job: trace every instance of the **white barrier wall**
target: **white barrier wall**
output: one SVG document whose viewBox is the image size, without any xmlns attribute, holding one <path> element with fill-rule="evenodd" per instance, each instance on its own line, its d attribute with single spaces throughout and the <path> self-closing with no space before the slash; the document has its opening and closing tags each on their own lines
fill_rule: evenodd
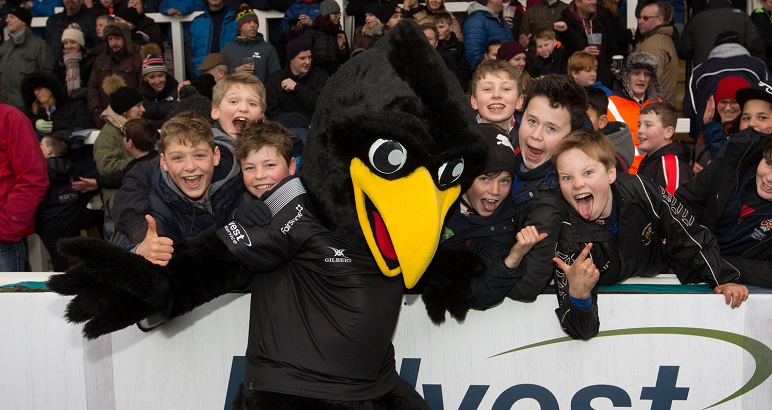
<svg viewBox="0 0 772 410">
<path fill-rule="evenodd" d="M 463 326 L 451 321 L 440 327 L 430 324 L 421 301 L 407 295 L 394 340 L 398 370 L 427 400 L 433 409 L 591 409 L 631 408 L 636 409 L 703 409 L 738 393 L 744 393 L 713 408 L 720 409 L 767 409 L 772 401 L 772 305 L 772 294 L 754 294 L 738 310 L 725 307 L 722 296 L 707 294 L 600 294 L 601 334 L 589 342 L 566 340 L 554 315 L 555 296 L 546 294 L 530 305 L 509 301 L 486 312 L 472 312 Z M 80 326 L 69 325 L 61 318 L 68 299 L 51 293 L 0 293 L 0 342 L 2 409 L 86 409 L 93 410 L 134 409 L 209 409 L 229 408 L 228 388 L 240 383 L 248 323 L 249 295 L 228 294 L 147 334 L 134 326 L 90 342 L 80 338 Z"/>
</svg>

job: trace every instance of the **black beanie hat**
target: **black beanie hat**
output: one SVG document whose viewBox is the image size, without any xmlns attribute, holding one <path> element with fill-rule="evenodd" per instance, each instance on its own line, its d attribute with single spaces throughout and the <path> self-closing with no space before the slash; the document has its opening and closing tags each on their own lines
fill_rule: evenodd
<svg viewBox="0 0 772 410">
<path fill-rule="evenodd" d="M 488 159 L 484 168 L 481 174 L 485 174 L 496 171 L 506 171 L 515 176 L 516 167 L 514 150 L 507 132 L 497 125 L 490 123 L 480 123 L 478 127 L 485 137 L 488 148 Z"/>
<path fill-rule="evenodd" d="M 136 89 L 128 87 L 121 87 L 109 96 L 110 106 L 115 113 L 122 115 L 139 103 L 143 101 L 143 97 Z"/>
<path fill-rule="evenodd" d="M 32 17 L 31 13 L 27 9 L 19 7 L 15 7 L 10 10 L 7 14 L 13 15 L 23 22 L 29 27 L 31 27 L 32 21 Z"/>
<path fill-rule="evenodd" d="M 115 13 L 115 17 L 119 17 L 124 20 L 133 24 L 136 29 L 139 24 L 141 18 L 139 14 L 136 9 L 132 7 L 128 7 L 120 10 Z"/>
</svg>

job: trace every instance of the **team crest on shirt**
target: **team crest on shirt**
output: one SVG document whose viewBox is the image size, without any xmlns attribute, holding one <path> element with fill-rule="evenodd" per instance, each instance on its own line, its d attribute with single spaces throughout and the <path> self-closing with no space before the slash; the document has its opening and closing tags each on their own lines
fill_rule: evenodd
<svg viewBox="0 0 772 410">
<path fill-rule="evenodd" d="M 759 228 L 754 228 L 754 232 L 750 235 L 754 239 L 760 241 L 765 239 L 769 231 L 772 230 L 772 219 L 766 219 L 761 222 Z"/>
<path fill-rule="evenodd" d="M 651 222 L 646 225 L 641 233 L 641 242 L 642 242 L 644 246 L 648 246 L 651 242 L 653 237 L 653 231 L 652 224 Z"/>
</svg>

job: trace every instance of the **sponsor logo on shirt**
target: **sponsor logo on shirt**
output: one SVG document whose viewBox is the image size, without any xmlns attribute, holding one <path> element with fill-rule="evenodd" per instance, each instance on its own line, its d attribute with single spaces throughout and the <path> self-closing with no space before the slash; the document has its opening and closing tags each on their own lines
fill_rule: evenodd
<svg viewBox="0 0 772 410">
<path fill-rule="evenodd" d="M 293 218 L 288 221 L 280 230 L 285 235 L 289 232 L 291 228 L 296 222 L 302 218 L 304 209 L 302 205 L 298 204 L 295 209 L 298 211 L 297 215 Z"/>
<path fill-rule="evenodd" d="M 324 259 L 325 262 L 332 263 L 351 263 L 352 259 L 346 256 L 344 253 L 347 249 L 338 249 L 331 247 L 327 247 L 333 251 L 333 257 L 328 257 Z"/>
<path fill-rule="evenodd" d="M 233 244 L 238 246 L 239 242 L 248 247 L 251 247 L 251 240 L 243 227 L 235 221 L 232 221 L 225 226 L 225 230 Z"/>
<path fill-rule="evenodd" d="M 761 241 L 765 239 L 768 233 L 772 228 L 772 219 L 767 219 L 760 222 L 760 227 L 754 229 L 754 231 L 751 235 L 752 238 L 756 240 Z"/>
</svg>

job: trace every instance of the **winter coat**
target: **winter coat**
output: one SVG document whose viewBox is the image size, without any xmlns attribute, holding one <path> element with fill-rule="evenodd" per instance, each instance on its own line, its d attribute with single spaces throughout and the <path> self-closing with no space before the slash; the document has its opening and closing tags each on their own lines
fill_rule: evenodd
<svg viewBox="0 0 772 410">
<path fill-rule="evenodd" d="M 370 35 L 363 34 L 363 25 L 356 29 L 350 48 L 352 54 L 357 50 L 361 49 L 366 50 L 370 48 L 374 42 L 375 38 L 383 36 L 383 30 L 384 26 L 383 25 L 377 26 L 372 29 Z"/>
<path fill-rule="evenodd" d="M 0 99 L 4 102 L 21 110 L 24 106 L 20 85 L 25 76 L 38 71 L 53 71 L 54 58 L 50 47 L 40 38 L 35 36 L 30 28 L 26 28 L 20 34 L 17 40 L 11 37 L 0 46 L 0 70 L 2 74 L 0 86 Z"/>
<path fill-rule="evenodd" d="M 63 157 L 52 157 L 46 159 L 49 185 L 44 197 L 37 209 L 35 217 L 36 231 L 63 232 L 72 231 L 72 227 L 80 227 L 82 224 L 81 220 L 87 211 L 88 197 L 81 194 L 72 187 L 72 182 L 74 174 L 73 165 L 69 158 Z"/>
<path fill-rule="evenodd" d="M 21 86 L 25 107 L 24 111 L 34 126 L 36 121 L 40 119 L 53 122 L 53 131 L 62 131 L 69 134 L 73 131 L 85 129 L 94 128 L 91 115 L 84 101 L 68 97 L 63 85 L 49 72 L 38 72 L 30 75 L 24 79 Z M 56 103 L 49 116 L 41 106 L 37 114 L 32 112 L 32 105 L 36 98 L 34 94 L 34 88 L 42 85 L 49 89 L 55 99 Z"/>
<path fill-rule="evenodd" d="M 319 68 L 312 66 L 308 73 L 300 77 L 293 75 L 289 68 L 282 69 L 272 74 L 266 84 L 267 102 L 266 116 L 270 119 L 275 119 L 279 116 L 286 113 L 293 112 L 301 114 L 310 122 L 312 116 L 316 108 L 317 100 L 329 77 L 325 71 Z M 293 91 L 286 91 L 282 89 L 281 84 L 283 80 L 289 78 L 297 83 Z"/>
<path fill-rule="evenodd" d="M 751 20 L 755 25 L 758 36 L 763 42 L 765 50 L 767 68 L 772 67 L 772 14 L 762 8 L 759 8 L 754 10 L 751 16 Z"/>
<path fill-rule="evenodd" d="M 147 82 L 143 81 L 139 91 L 143 98 L 143 107 L 146 109 L 142 117 L 153 121 L 159 129 L 166 121 L 174 115 L 177 104 L 177 87 L 178 83 L 175 78 L 167 73 L 167 81 L 164 87 L 160 92 L 156 92 Z"/>
<path fill-rule="evenodd" d="M 675 105 L 677 88 L 678 66 L 678 58 L 675 46 L 672 39 L 673 31 L 673 26 L 660 26 L 646 34 L 642 41 L 636 45 L 634 52 L 646 52 L 658 58 L 659 64 L 657 71 L 657 78 L 661 85 L 662 93 L 662 101 Z"/>
<path fill-rule="evenodd" d="M 591 18 L 592 26 L 592 33 L 598 33 L 602 34 L 602 43 L 600 49 L 600 54 L 596 57 L 598 61 L 597 77 L 606 87 L 611 87 L 613 78 L 610 68 L 611 66 L 611 57 L 616 54 L 618 48 L 613 29 L 612 21 L 613 17 L 607 9 L 598 4 L 596 14 Z M 573 53 L 581 51 L 589 45 L 584 24 L 576 18 L 571 11 L 574 4 L 572 4 L 562 12 L 559 21 L 564 21 L 567 25 L 567 30 L 562 32 L 556 32 L 556 37 L 562 43 L 564 50 L 564 59 L 568 60 Z"/>
<path fill-rule="evenodd" d="M 59 59 L 62 55 L 63 45 L 61 39 L 64 30 L 72 23 L 77 23 L 84 35 L 85 44 L 85 48 L 90 49 L 101 41 L 96 32 L 96 16 L 83 4 L 80 10 L 72 16 L 68 16 L 64 11 L 51 16 L 47 21 L 44 33 L 44 40 L 51 47 L 55 59 Z"/>
<path fill-rule="evenodd" d="M 191 35 L 186 36 L 186 55 L 191 58 L 191 67 L 188 69 L 195 73 L 196 77 L 202 73 L 196 69 L 210 52 L 211 53 L 213 42 L 217 41 L 220 51 L 237 37 L 237 31 L 235 22 L 236 12 L 231 10 L 227 10 L 220 32 L 220 39 L 212 39 L 213 33 L 212 20 L 208 9 L 204 9 L 204 14 L 200 15 L 193 19 L 190 30 Z"/>
<path fill-rule="evenodd" d="M 741 179 L 750 172 L 754 171 L 763 157 L 761 148 L 767 136 L 749 128 L 733 136 L 729 141 L 725 150 L 721 153 L 691 181 L 682 185 L 675 196 L 692 212 L 699 222 L 713 232 L 722 220 L 729 201 L 737 194 Z M 772 235 L 759 236 L 759 243 L 745 251 L 740 255 L 729 255 L 722 251 L 721 257 L 739 269 L 741 273 L 740 279 L 742 283 L 770 288 L 772 284 L 772 247 L 769 242 Z M 769 229 L 761 229 L 765 235 Z"/>
<path fill-rule="evenodd" d="M 79 64 L 80 76 L 80 88 L 74 91 L 70 97 L 82 100 L 84 103 L 87 102 L 88 82 L 96 59 L 96 55 L 90 53 L 87 49 L 82 49 L 82 58 Z M 63 54 L 55 62 L 53 72 L 56 77 L 62 84 L 66 84 L 67 67 L 63 59 Z"/>
<path fill-rule="evenodd" d="M 15 243 L 33 232 L 33 224 L 35 209 L 42 199 L 48 186 L 47 166 L 30 121 L 17 109 L 0 101 L 0 244 Z"/>
<path fill-rule="evenodd" d="M 693 175 L 689 161 L 691 156 L 688 146 L 679 142 L 674 142 L 664 146 L 649 154 L 647 154 L 641 162 L 637 174 L 649 177 L 666 190 L 669 194 L 674 195 L 680 185 L 692 179 Z"/>
<path fill-rule="evenodd" d="M 310 42 L 311 46 L 314 66 L 326 71 L 328 75 L 334 74 L 340 66 L 348 60 L 350 55 L 350 49 L 347 39 L 343 50 L 339 50 L 337 36 L 340 33 L 346 34 L 338 27 L 333 29 L 321 15 L 314 20 L 314 25 L 305 29 L 302 34 L 302 38 Z"/>
<path fill-rule="evenodd" d="M 469 16 L 463 26 L 462 30 L 465 43 L 467 64 L 472 72 L 483 57 L 488 43 L 495 40 L 503 42 L 512 41 L 516 41 L 508 25 L 501 16 L 495 16 L 487 7 L 475 2 L 471 2 L 467 10 Z"/>
<path fill-rule="evenodd" d="M 459 41 L 463 42 L 464 38 L 462 32 L 462 28 L 454 14 L 448 11 L 443 4 L 441 8 L 435 12 L 433 12 L 427 7 L 424 9 L 428 16 L 432 18 L 425 22 L 429 23 L 433 23 L 433 16 L 438 12 L 447 12 L 451 17 L 451 29 Z M 423 23 L 422 20 L 419 24 Z"/>
<path fill-rule="evenodd" d="M 142 58 L 140 54 L 134 50 L 133 44 L 130 33 L 125 25 L 119 25 L 122 29 L 121 33 L 125 41 L 123 52 L 124 56 L 116 56 L 108 46 L 104 54 L 97 55 L 94 65 L 88 84 L 88 105 L 94 119 L 94 124 L 98 127 L 104 126 L 104 121 L 101 117 L 102 113 L 109 104 L 109 98 L 102 88 L 103 80 L 110 75 L 117 74 L 123 78 L 127 87 L 137 89 L 139 88 L 142 82 Z"/>
<path fill-rule="evenodd" d="M 546 58 L 543 58 L 537 55 L 536 57 L 526 68 L 532 78 L 537 78 L 543 75 L 551 73 L 563 75 L 567 74 L 567 58 L 564 58 L 565 51 L 561 46 L 556 46 L 551 55 Z"/>
<path fill-rule="evenodd" d="M 308 4 L 300 0 L 298 0 L 285 11 L 284 16 L 281 21 L 281 28 L 285 33 L 293 29 L 294 24 L 300 15 L 306 14 L 313 22 L 320 13 L 319 7 L 320 2 Z"/>
<path fill-rule="evenodd" d="M 124 135 L 121 129 L 127 120 L 123 117 L 113 112 L 109 106 L 103 113 L 104 126 L 102 127 L 93 147 L 93 154 L 97 169 L 100 175 L 103 175 L 124 169 L 133 158 L 128 152 L 123 144 Z M 107 203 L 115 193 L 115 189 L 102 189 L 102 196 L 103 203 Z"/>
<path fill-rule="evenodd" d="M 264 83 L 265 83 L 270 75 L 281 68 L 276 50 L 272 45 L 263 39 L 263 35 L 258 33 L 256 38 L 238 37 L 232 42 L 226 45 L 220 52 L 228 59 L 230 72 L 234 72 L 237 67 L 242 65 L 243 57 L 254 57 L 254 67 L 253 74 Z"/>
<path fill-rule="evenodd" d="M 600 132 L 609 137 L 614 147 L 615 153 L 618 157 L 616 161 L 620 162 L 620 158 L 624 162 L 623 167 L 617 169 L 623 172 L 627 172 L 634 160 L 635 154 L 635 147 L 631 137 L 630 128 L 625 122 L 617 121 L 609 121 L 606 126 Z"/>
<path fill-rule="evenodd" d="M 439 41 L 437 48 L 445 64 L 448 68 L 457 78 L 463 90 L 467 90 L 467 85 L 471 77 L 468 65 L 465 58 L 465 44 L 457 39 L 455 33 L 451 33 L 447 40 Z"/>
</svg>

